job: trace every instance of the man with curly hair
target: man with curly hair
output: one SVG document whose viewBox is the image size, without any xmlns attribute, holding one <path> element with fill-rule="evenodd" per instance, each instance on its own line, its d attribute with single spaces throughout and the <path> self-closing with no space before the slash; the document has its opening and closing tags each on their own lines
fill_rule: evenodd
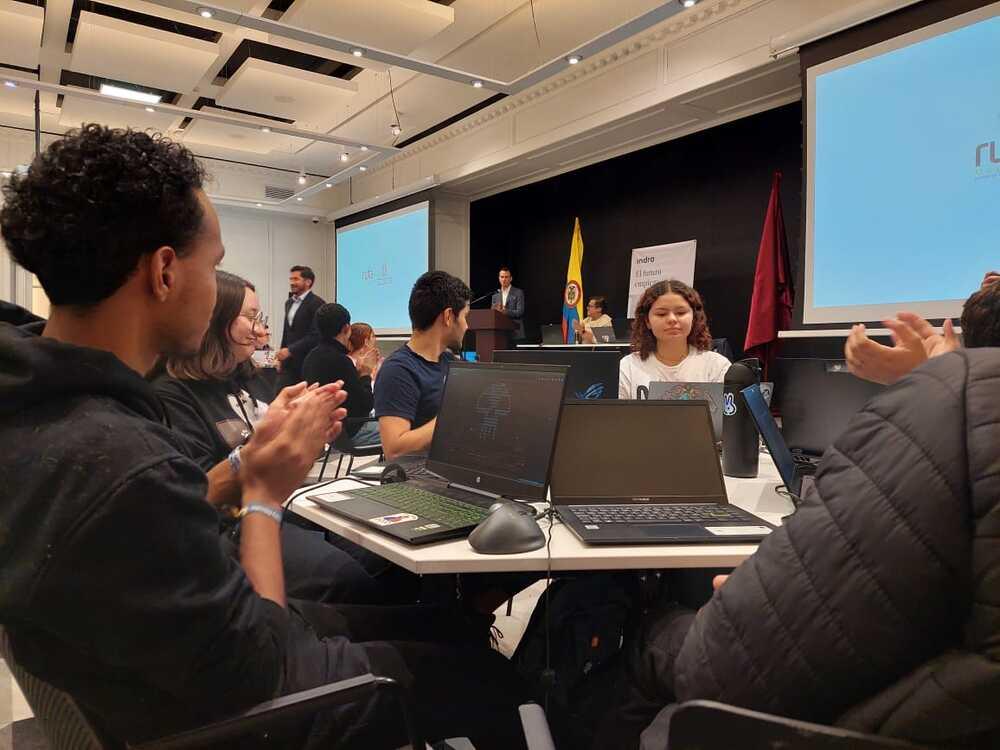
<svg viewBox="0 0 1000 750">
<path fill-rule="evenodd" d="M 510 748 L 523 745 L 515 708 L 523 691 L 504 659 L 484 646 L 472 648 L 474 636 L 450 613 L 440 617 L 428 610 L 336 607 L 285 600 L 279 532 L 285 498 L 299 485 L 324 442 L 340 433 L 345 393 L 336 385 L 308 390 L 301 384 L 280 393 L 234 466 L 242 491 L 240 560 L 229 557 L 219 539 L 216 514 L 206 500 L 208 480 L 164 421 L 164 410 L 143 376 L 161 355 L 197 352 L 216 300 L 216 269 L 224 254 L 218 218 L 203 189 L 203 171 L 187 149 L 156 136 L 89 124 L 54 143 L 5 187 L 0 229 L 14 259 L 39 278 L 53 306 L 41 335 L 0 324 L 0 474 L 5 496 L 0 506 L 0 618 L 18 660 L 29 672 L 64 689 L 116 744 L 151 739 L 240 712 L 260 701 L 369 672 L 384 674 L 416 687 L 418 719 L 431 737 L 470 735 L 478 747 Z M 404 741 L 398 709 L 382 697 L 284 725 L 269 736 L 241 737 L 239 747 L 396 747 Z M 411 642 L 366 642 L 405 632 Z M 452 639 L 448 647 L 430 640 Z"/>
</svg>

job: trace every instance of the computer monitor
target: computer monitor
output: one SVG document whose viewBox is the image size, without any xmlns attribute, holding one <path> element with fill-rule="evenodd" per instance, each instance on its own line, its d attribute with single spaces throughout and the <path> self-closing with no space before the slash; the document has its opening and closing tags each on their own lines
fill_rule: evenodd
<svg viewBox="0 0 1000 750">
<path fill-rule="evenodd" d="M 575 498 L 586 499 L 588 503 L 617 503 L 623 496 L 655 498 L 654 502 L 728 502 L 707 403 L 703 401 L 616 400 L 612 401 L 569 401 L 564 405 L 553 461 L 551 482 L 553 503 L 570 505 Z"/>
<path fill-rule="evenodd" d="M 546 499 L 551 459 L 559 422 L 568 368 L 555 366 L 452 362 L 449 367 L 426 468 L 451 482 L 498 495 L 521 499 L 542 501 Z"/>
<path fill-rule="evenodd" d="M 770 411 L 758 384 L 754 384 L 745 388 L 741 391 L 759 432 L 777 468 L 783 483 L 793 495 L 799 496 L 801 487 L 801 477 L 797 474 L 795 461 Z"/>
<path fill-rule="evenodd" d="M 527 348 L 514 350 L 500 350 L 494 352 L 494 361 L 499 362 L 548 365 L 561 365 L 570 367 L 567 380 L 566 399 L 598 399 L 617 398 L 618 392 L 619 366 L 621 355 L 618 351 L 564 350 Z"/>
<path fill-rule="evenodd" d="M 777 358 L 774 377 L 775 384 L 774 405 L 777 413 L 781 415 L 783 439 L 791 449 L 814 455 L 821 455 L 845 430 L 850 420 L 871 398 L 885 390 L 884 386 L 860 379 L 849 373 L 845 361 L 813 358 Z"/>
</svg>

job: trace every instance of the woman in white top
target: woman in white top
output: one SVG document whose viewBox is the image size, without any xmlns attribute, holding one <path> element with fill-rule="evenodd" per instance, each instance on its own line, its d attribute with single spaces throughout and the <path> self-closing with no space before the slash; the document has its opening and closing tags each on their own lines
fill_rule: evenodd
<svg viewBox="0 0 1000 750">
<path fill-rule="evenodd" d="M 632 353 L 620 361 L 619 398 L 632 399 L 639 397 L 640 388 L 645 394 L 650 383 L 658 381 L 689 382 L 722 382 L 731 363 L 727 358 L 711 350 L 711 338 L 701 297 L 694 289 L 679 281 L 671 280 L 655 284 L 646 290 L 636 306 L 632 337 Z"/>
<path fill-rule="evenodd" d="M 581 321 L 574 320 L 574 330 L 581 335 L 581 343 L 596 343 L 592 328 L 612 327 L 612 320 L 607 313 L 607 302 L 604 296 L 595 296 L 589 300 L 587 307 L 587 316 Z"/>
</svg>

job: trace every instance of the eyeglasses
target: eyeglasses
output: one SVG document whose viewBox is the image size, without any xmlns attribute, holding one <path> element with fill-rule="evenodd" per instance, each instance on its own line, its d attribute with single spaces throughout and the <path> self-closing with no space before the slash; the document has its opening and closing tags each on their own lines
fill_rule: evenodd
<svg viewBox="0 0 1000 750">
<path fill-rule="evenodd" d="M 261 312 L 255 313 L 257 314 L 240 313 L 241 316 L 251 321 L 252 325 L 254 329 L 260 328 L 265 330 L 268 326 L 268 317 Z"/>
</svg>

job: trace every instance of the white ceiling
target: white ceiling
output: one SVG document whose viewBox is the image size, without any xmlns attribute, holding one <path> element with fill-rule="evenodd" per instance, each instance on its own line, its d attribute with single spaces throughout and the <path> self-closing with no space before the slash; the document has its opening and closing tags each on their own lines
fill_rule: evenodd
<svg viewBox="0 0 1000 750">
<path fill-rule="evenodd" d="M 135 86 L 175 93 L 175 105 L 192 109 L 203 97 L 222 107 L 289 121 L 292 127 L 386 146 L 408 139 L 494 96 L 489 90 L 385 65 L 139 0 L 109 0 L 102 4 L 134 14 L 118 19 L 89 0 L 46 0 L 45 7 L 17 0 L 0 0 L 0 67 L 35 68 L 41 61 L 44 82 L 93 86 L 97 79 L 109 78 Z M 530 0 L 295 0 L 284 10 L 269 8 L 271 0 L 214 0 L 211 4 L 354 41 L 361 47 L 378 48 L 508 81 L 656 6 L 661 0 L 533 0 L 537 34 Z M 180 117 L 111 106 L 48 93 L 42 96 L 42 128 L 57 133 L 91 119 L 122 126 L 163 128 L 204 156 L 238 160 L 270 167 L 329 175 L 343 149 L 315 141 Z M 23 92 L 0 88 L 0 125 L 31 127 L 34 118 Z M 216 40 L 193 38 L 178 23 L 220 33 Z M 295 61 L 268 47 L 308 54 L 320 60 Z M 60 45 L 51 36 L 68 36 L 73 18 L 76 36 Z M 233 53 L 250 42 L 250 53 L 234 60 Z M 404 131 L 396 138 L 389 129 L 397 121 Z M 143 16 L 166 20 L 155 29 Z M 10 73 L 33 78 L 30 72 L 13 69 Z"/>
</svg>

